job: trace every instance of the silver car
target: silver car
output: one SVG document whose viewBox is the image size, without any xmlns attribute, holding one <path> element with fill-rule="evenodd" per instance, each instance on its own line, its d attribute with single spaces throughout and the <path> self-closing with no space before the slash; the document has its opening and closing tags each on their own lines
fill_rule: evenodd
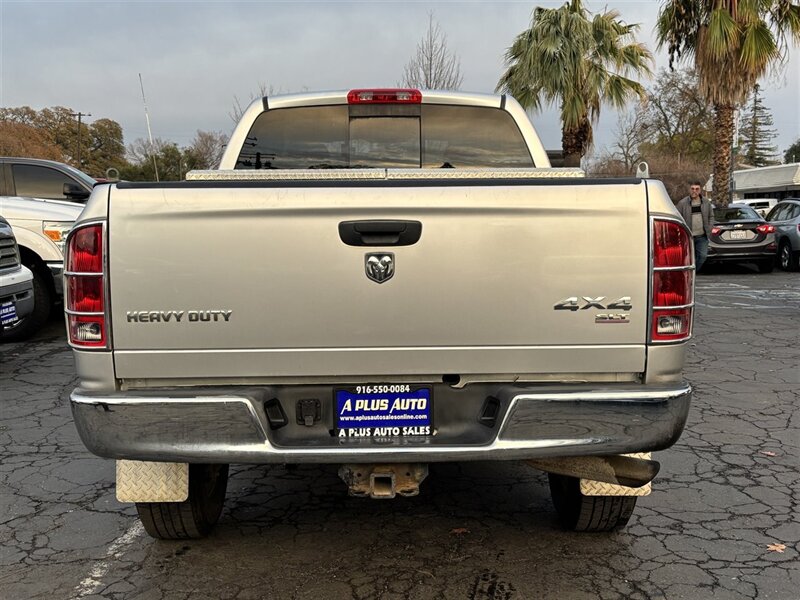
<svg viewBox="0 0 800 600">
<path fill-rule="evenodd" d="M 788 198 L 777 204 L 766 217 L 767 221 L 775 227 L 775 234 L 778 246 L 778 262 L 781 268 L 786 271 L 795 271 L 800 270 L 800 198 Z"/>
</svg>

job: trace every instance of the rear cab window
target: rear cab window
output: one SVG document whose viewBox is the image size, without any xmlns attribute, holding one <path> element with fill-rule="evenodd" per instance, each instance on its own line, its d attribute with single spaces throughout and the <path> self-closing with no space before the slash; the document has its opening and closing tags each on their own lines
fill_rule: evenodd
<svg viewBox="0 0 800 600">
<path fill-rule="evenodd" d="M 236 163 L 236 169 L 390 168 L 533 168 L 534 164 L 524 139 L 512 116 L 505 111 L 497 108 L 450 105 L 341 105 L 288 108 L 265 111 L 255 120 Z"/>
</svg>

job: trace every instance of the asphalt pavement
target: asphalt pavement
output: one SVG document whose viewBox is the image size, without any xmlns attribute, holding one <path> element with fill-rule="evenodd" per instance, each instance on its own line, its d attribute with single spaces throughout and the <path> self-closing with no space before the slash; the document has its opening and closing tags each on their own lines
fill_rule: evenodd
<svg viewBox="0 0 800 600">
<path fill-rule="evenodd" d="M 151 540 L 139 525 L 133 507 L 114 500 L 114 462 L 93 457 L 82 446 L 71 420 L 67 396 L 76 383 L 73 364 L 58 317 L 31 342 L 0 346 L 0 600 L 97 598 L 150 600 L 196 598 L 398 599 L 437 598 L 496 600 L 539 598 L 580 599 L 800 599 L 800 343 L 800 274 L 758 275 L 746 267 L 727 267 L 698 277 L 696 325 L 685 376 L 696 388 L 686 432 L 674 447 L 655 456 L 663 465 L 652 495 L 641 500 L 626 530 L 610 534 L 574 534 L 558 529 L 544 475 L 518 463 L 433 464 L 419 497 L 382 501 L 349 498 L 334 466 L 234 466 L 222 519 L 211 538 L 183 543 Z"/>
</svg>

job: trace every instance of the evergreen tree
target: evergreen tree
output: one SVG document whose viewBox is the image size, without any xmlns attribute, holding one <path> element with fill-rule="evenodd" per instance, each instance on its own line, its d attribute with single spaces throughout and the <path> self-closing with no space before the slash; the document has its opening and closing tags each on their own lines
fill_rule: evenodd
<svg viewBox="0 0 800 600">
<path fill-rule="evenodd" d="M 786 151 L 784 155 L 784 163 L 793 163 L 800 162 L 800 138 L 798 138 Z"/>
<path fill-rule="evenodd" d="M 739 146 L 741 159 L 750 166 L 760 167 L 775 164 L 776 160 L 777 147 L 771 144 L 777 133 L 774 128 L 774 122 L 770 110 L 764 105 L 760 92 L 760 86 L 756 84 L 748 100 L 745 111 L 742 116 L 739 134 Z"/>
</svg>

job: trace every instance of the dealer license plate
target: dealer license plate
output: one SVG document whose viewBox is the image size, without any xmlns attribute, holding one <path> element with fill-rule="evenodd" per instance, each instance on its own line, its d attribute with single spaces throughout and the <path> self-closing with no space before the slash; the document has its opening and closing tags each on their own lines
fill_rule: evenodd
<svg viewBox="0 0 800 600">
<path fill-rule="evenodd" d="M 374 384 L 345 389 L 336 389 L 334 395 L 334 406 L 336 421 L 336 435 L 341 438 L 376 438 L 422 436 L 432 435 L 432 392 L 430 387 L 401 384 Z"/>
<path fill-rule="evenodd" d="M 14 323 L 18 321 L 15 304 L 12 302 L 7 302 L 0 304 L 0 325 L 9 325 Z"/>
</svg>

